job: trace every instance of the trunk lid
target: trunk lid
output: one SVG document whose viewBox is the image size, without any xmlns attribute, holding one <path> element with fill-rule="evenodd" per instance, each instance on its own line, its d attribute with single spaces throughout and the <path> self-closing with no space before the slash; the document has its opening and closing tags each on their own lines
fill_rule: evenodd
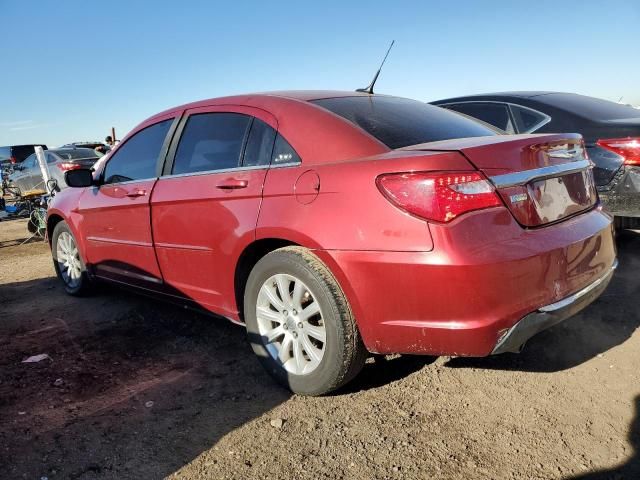
<svg viewBox="0 0 640 480">
<path fill-rule="evenodd" d="M 537 227 L 556 222 L 592 208 L 598 201 L 593 177 L 592 164 L 588 159 L 581 136 L 577 134 L 550 134 L 546 135 L 509 135 L 460 139 L 435 142 L 407 147 L 402 150 L 447 151 L 459 151 L 494 184 L 498 193 L 517 221 L 524 227 Z"/>
</svg>

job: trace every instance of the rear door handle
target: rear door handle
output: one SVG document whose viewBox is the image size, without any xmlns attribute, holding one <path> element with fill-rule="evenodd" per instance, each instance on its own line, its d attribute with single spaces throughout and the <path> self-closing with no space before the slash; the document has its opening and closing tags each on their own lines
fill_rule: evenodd
<svg viewBox="0 0 640 480">
<path fill-rule="evenodd" d="M 134 198 L 144 196 L 146 195 L 146 191 L 145 190 L 137 189 L 139 190 L 135 190 L 126 194 L 127 197 Z"/>
<path fill-rule="evenodd" d="M 249 185 L 247 180 L 228 179 L 223 181 L 216 185 L 217 188 L 226 190 L 239 189 L 245 188 Z"/>
</svg>

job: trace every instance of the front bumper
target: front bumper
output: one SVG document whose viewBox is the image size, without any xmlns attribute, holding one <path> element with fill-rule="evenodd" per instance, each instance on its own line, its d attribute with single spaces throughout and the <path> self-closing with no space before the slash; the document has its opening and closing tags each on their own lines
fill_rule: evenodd
<svg viewBox="0 0 640 480">
<path fill-rule="evenodd" d="M 540 308 L 536 311 L 527 315 L 505 332 L 498 342 L 491 354 L 497 354 L 509 352 L 518 354 L 528 339 L 540 332 L 555 325 L 576 314 L 597 299 L 607 287 L 618 264 L 617 258 L 609 271 L 605 275 L 581 290 L 559 301 Z"/>
<path fill-rule="evenodd" d="M 617 217 L 640 217 L 640 167 L 632 166 L 623 166 L 616 174 L 613 179 L 609 184 L 598 187 L 598 192 L 604 208 L 609 213 Z"/>
</svg>

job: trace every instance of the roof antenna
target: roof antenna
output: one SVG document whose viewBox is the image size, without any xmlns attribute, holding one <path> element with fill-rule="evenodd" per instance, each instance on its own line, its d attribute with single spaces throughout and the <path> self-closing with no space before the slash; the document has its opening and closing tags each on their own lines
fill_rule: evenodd
<svg viewBox="0 0 640 480">
<path fill-rule="evenodd" d="M 357 89 L 356 92 L 360 92 L 364 93 L 373 94 L 373 89 L 376 82 L 383 66 L 389 54 L 389 53 L 395 42 L 393 39 L 387 51 L 379 68 L 370 84 L 366 88 Z"/>
</svg>

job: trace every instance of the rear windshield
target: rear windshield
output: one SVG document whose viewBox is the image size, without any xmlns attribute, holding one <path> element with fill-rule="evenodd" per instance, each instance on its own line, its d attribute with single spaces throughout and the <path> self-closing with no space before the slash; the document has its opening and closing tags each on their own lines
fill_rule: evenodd
<svg viewBox="0 0 640 480">
<path fill-rule="evenodd" d="M 458 138 L 498 135 L 498 132 L 485 125 L 453 112 L 417 101 L 403 98 L 378 96 L 359 96 L 334 98 L 316 100 L 312 102 L 350 121 L 370 134 L 392 149 L 430 142 Z"/>
<path fill-rule="evenodd" d="M 568 93 L 554 93 L 537 96 L 532 100 L 564 110 L 584 118 L 595 120 L 631 119 L 640 117 L 640 110 L 627 105 L 619 104 L 614 102 L 592 97 Z"/>
<path fill-rule="evenodd" d="M 0 147 L 0 161 L 2 161 L 14 157 L 17 162 L 21 162 L 30 155 L 34 152 L 34 147 L 37 145 L 19 145 L 15 146 L 6 146 Z M 45 151 L 48 148 L 44 145 L 41 145 Z"/>
<path fill-rule="evenodd" d="M 98 158 L 97 154 L 94 150 L 86 148 L 78 148 L 74 149 L 65 149 L 53 150 L 52 152 L 58 156 L 65 160 L 70 160 L 90 158 Z"/>
</svg>

